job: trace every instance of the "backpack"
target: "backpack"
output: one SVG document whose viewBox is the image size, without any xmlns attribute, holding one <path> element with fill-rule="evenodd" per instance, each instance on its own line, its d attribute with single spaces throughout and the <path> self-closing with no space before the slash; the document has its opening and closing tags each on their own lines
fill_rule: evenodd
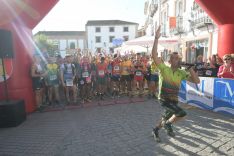
<svg viewBox="0 0 234 156">
<path fill-rule="evenodd" d="M 75 75 L 75 66 L 72 62 L 71 64 L 72 70 L 72 74 Z M 67 64 L 64 64 L 64 68 L 65 68 L 64 72 L 67 73 L 67 68 L 68 70 Z"/>
</svg>

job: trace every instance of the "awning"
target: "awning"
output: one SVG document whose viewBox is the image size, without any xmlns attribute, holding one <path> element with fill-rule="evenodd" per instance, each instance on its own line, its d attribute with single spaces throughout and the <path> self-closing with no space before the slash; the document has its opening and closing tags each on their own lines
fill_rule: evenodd
<svg viewBox="0 0 234 156">
<path fill-rule="evenodd" d="M 135 45 L 146 46 L 150 47 L 153 46 L 154 40 L 155 37 L 153 36 L 143 36 L 138 38 L 137 38 L 124 42 L 126 45 Z M 176 38 L 172 38 L 160 37 L 159 40 L 159 44 L 164 47 L 167 48 L 167 46 L 171 46 L 177 44 L 178 44 L 178 39 Z"/>
<path fill-rule="evenodd" d="M 124 55 L 132 53 L 149 53 L 147 54 L 151 53 L 152 49 L 152 46 L 148 46 L 132 45 L 124 45 L 126 44 L 123 45 L 120 47 L 114 49 L 114 53 L 121 53 L 119 54 Z M 159 45 L 158 46 L 158 51 L 163 51 L 165 48 L 163 46 Z"/>
</svg>

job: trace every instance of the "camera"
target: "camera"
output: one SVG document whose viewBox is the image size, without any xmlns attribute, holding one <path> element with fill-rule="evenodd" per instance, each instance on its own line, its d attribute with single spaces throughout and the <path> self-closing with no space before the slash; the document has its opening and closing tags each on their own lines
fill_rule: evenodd
<svg viewBox="0 0 234 156">
<path fill-rule="evenodd" d="M 195 64 L 183 62 L 182 62 L 179 64 L 183 67 L 190 67 L 195 66 Z"/>
<path fill-rule="evenodd" d="M 195 66 L 195 64 L 188 63 L 184 62 L 182 62 L 181 61 L 180 66 L 185 68 L 185 70 L 189 70 L 191 68 Z"/>
</svg>

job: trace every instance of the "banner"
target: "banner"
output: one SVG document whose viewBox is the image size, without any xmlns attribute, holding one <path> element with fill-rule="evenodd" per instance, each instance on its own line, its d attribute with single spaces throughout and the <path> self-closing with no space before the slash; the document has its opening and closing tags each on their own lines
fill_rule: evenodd
<svg viewBox="0 0 234 156">
<path fill-rule="evenodd" d="M 213 108 L 213 97 L 214 79 L 212 78 L 204 77 L 200 77 L 200 82 L 199 84 L 195 84 L 190 82 L 187 82 L 186 87 L 186 97 L 187 103 L 192 104 L 190 105 L 195 105 L 195 106 L 207 109 L 209 109 L 209 110 Z"/>
<path fill-rule="evenodd" d="M 186 82 L 184 79 L 181 83 L 179 94 L 179 101 L 185 103 L 186 103 Z"/>
<path fill-rule="evenodd" d="M 176 28 L 176 17 L 169 17 L 169 28 L 172 29 Z"/>
<path fill-rule="evenodd" d="M 222 113 L 227 114 L 234 115 L 234 80 L 230 79 L 217 78 L 201 77 L 200 78 L 200 84 L 196 84 L 185 81 L 182 82 L 181 87 L 179 94 L 179 101 L 191 105 L 204 109 Z"/>
<path fill-rule="evenodd" d="M 234 80 L 228 79 L 215 79 L 214 82 L 214 106 L 213 111 L 218 112 L 226 112 L 234 115 Z"/>
</svg>

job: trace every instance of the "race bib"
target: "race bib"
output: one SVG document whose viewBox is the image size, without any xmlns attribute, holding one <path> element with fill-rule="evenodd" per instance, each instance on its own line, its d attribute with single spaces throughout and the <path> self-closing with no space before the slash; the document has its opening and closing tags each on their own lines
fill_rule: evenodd
<svg viewBox="0 0 234 156">
<path fill-rule="evenodd" d="M 101 70 L 97 73 L 99 73 L 99 76 L 104 76 L 105 75 L 104 70 Z"/>
<path fill-rule="evenodd" d="M 50 75 L 49 78 L 50 81 L 56 80 L 57 79 L 57 75 Z"/>
<path fill-rule="evenodd" d="M 126 71 L 127 71 L 128 68 L 127 67 L 123 67 L 123 70 Z"/>
<path fill-rule="evenodd" d="M 85 71 L 87 72 L 83 72 L 82 75 L 82 77 L 85 78 L 89 77 L 89 72 Z"/>
<path fill-rule="evenodd" d="M 142 72 L 141 71 L 137 71 L 136 74 L 136 76 L 142 76 Z"/>
<path fill-rule="evenodd" d="M 81 79 L 80 84 L 83 85 L 84 83 L 83 79 L 82 81 Z"/>
<path fill-rule="evenodd" d="M 66 82 L 66 86 L 73 86 L 73 80 L 71 79 L 67 79 Z"/>
<path fill-rule="evenodd" d="M 152 75 L 158 75 L 158 72 L 153 72 Z"/>
<path fill-rule="evenodd" d="M 212 73 L 212 71 L 211 70 L 207 70 L 206 72 L 207 73 L 205 74 L 210 76 Z"/>
<path fill-rule="evenodd" d="M 114 66 L 114 70 L 117 71 L 121 70 L 120 69 L 120 67 L 118 66 Z"/>
</svg>

